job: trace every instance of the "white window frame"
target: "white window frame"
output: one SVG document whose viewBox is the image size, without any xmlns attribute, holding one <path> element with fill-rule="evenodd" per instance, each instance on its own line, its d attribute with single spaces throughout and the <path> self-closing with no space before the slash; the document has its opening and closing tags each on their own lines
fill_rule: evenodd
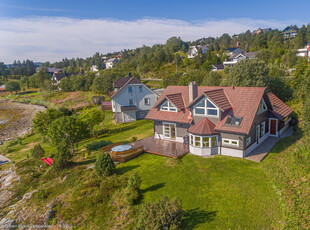
<svg viewBox="0 0 310 230">
<path fill-rule="evenodd" d="M 176 140 L 177 136 L 177 128 L 176 123 L 163 122 L 163 138 L 166 139 Z M 175 127 L 175 139 L 171 138 L 171 125 L 174 125 Z M 168 125 L 169 125 L 169 135 L 168 137 L 166 136 L 165 135 L 165 124 Z"/>
<path fill-rule="evenodd" d="M 230 139 L 226 138 L 222 138 L 222 144 L 226 146 L 230 146 L 239 147 L 239 140 Z M 233 144 L 232 142 L 237 142 L 237 144 Z M 225 141 L 228 141 L 228 143 L 225 143 Z"/>
<path fill-rule="evenodd" d="M 149 106 L 150 104 L 150 98 L 144 98 L 144 105 Z M 147 104 L 146 102 L 147 99 Z"/>
<path fill-rule="evenodd" d="M 249 146 L 251 143 L 251 137 L 248 137 L 246 140 L 246 146 Z"/>
<path fill-rule="evenodd" d="M 260 114 L 266 111 L 267 111 L 267 106 L 263 98 L 262 98 L 258 108 L 257 110 L 257 114 Z"/>
<path fill-rule="evenodd" d="M 139 91 L 138 89 L 139 93 L 143 93 L 143 86 L 138 86 Z"/>
<path fill-rule="evenodd" d="M 192 134 L 188 134 L 190 135 L 189 139 L 190 137 L 190 145 L 194 147 L 205 148 L 209 148 L 218 147 L 218 135 L 204 136 L 196 135 Z M 209 146 L 204 147 L 203 144 L 203 138 L 209 138 Z M 196 146 L 195 138 L 198 137 L 200 138 L 200 146 Z M 216 146 L 212 146 L 212 137 L 216 137 Z"/>
<path fill-rule="evenodd" d="M 160 110 L 162 111 L 177 112 L 178 112 L 177 106 L 176 108 L 169 100 L 167 100 L 160 106 Z M 163 106 L 166 104 L 167 102 L 167 106 Z"/>
<path fill-rule="evenodd" d="M 266 125 L 265 121 L 261 123 L 261 137 L 262 137 L 266 134 L 266 130 L 265 129 Z"/>
<path fill-rule="evenodd" d="M 193 109 L 194 115 L 195 116 L 201 116 L 206 117 L 204 116 L 211 117 L 217 117 L 218 119 L 219 115 L 219 109 L 211 100 L 206 97 L 204 97 L 204 98 L 197 102 Z M 215 110 L 217 111 L 217 115 L 212 115 L 208 114 L 208 110 Z M 196 113 L 196 108 L 201 109 L 203 109 L 204 110 L 204 114 L 200 114 Z M 206 106 L 202 107 L 196 106 L 204 100 L 205 101 L 205 105 Z M 208 102 L 209 102 L 216 108 L 208 107 L 208 106 Z"/>
<path fill-rule="evenodd" d="M 128 86 L 128 93 L 134 93 L 133 92 L 133 87 L 132 86 Z M 131 92 L 130 91 L 131 88 Z"/>
</svg>

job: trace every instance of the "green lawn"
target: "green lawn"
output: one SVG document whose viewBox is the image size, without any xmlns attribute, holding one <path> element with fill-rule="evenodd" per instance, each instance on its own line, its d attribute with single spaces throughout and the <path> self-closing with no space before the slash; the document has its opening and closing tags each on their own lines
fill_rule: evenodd
<svg viewBox="0 0 310 230">
<path fill-rule="evenodd" d="M 194 228 L 203 229 L 266 229 L 279 227 L 281 225 L 282 217 L 278 198 L 274 189 L 259 164 L 242 159 L 219 156 L 212 158 L 204 158 L 188 154 L 180 160 L 169 159 L 164 157 L 146 154 L 126 163 L 119 165 L 119 171 L 136 171 L 141 175 L 142 179 L 143 203 L 153 200 L 157 200 L 162 194 L 171 197 L 180 197 L 182 201 L 185 212 L 185 216 L 184 229 L 190 229 Z"/>
</svg>

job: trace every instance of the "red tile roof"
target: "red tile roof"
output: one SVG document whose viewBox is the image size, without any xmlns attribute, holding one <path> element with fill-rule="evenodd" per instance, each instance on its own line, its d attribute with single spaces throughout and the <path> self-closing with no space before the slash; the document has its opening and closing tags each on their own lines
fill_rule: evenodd
<svg viewBox="0 0 310 230">
<path fill-rule="evenodd" d="M 209 98 L 213 103 L 214 101 L 215 105 L 219 107 L 222 111 L 226 111 L 232 108 L 232 107 L 228 99 L 225 94 L 223 89 L 216 89 L 218 90 L 213 90 L 204 92 L 208 99 Z"/>
<path fill-rule="evenodd" d="M 265 88 L 261 87 L 224 87 L 202 86 L 198 86 L 198 97 L 208 94 L 211 100 L 219 106 L 223 111 L 221 119 L 215 126 L 215 130 L 218 131 L 231 132 L 244 134 L 248 134 L 250 130 L 256 114 L 261 99 L 265 92 Z M 158 103 L 162 102 L 168 95 L 175 94 L 182 94 L 185 108 L 189 105 L 189 90 L 188 86 L 168 86 L 162 94 L 157 102 L 146 116 L 146 119 L 157 120 L 161 120 L 165 121 L 187 123 L 191 124 L 193 120 L 188 110 L 177 112 L 173 112 L 159 111 L 157 107 Z M 230 116 L 243 117 L 240 126 L 231 126 L 223 125 L 225 118 L 229 114 Z M 218 98 L 219 95 L 223 95 L 223 98 Z M 231 109 L 228 108 L 230 104 Z"/>
<path fill-rule="evenodd" d="M 282 120 L 284 119 L 292 113 L 293 113 L 293 110 L 277 97 L 272 93 L 270 92 L 269 91 L 268 95 L 270 102 L 272 106 L 272 110 L 271 111 L 278 119 Z"/>
<path fill-rule="evenodd" d="M 189 128 L 188 131 L 190 133 L 200 135 L 210 135 L 219 133 L 214 130 L 215 126 L 208 118 L 204 118 L 198 122 L 194 125 Z"/>
<path fill-rule="evenodd" d="M 183 110 L 185 108 L 184 103 L 183 96 L 182 98 L 182 93 L 179 93 L 175 94 L 170 94 L 166 96 L 179 110 Z"/>
</svg>

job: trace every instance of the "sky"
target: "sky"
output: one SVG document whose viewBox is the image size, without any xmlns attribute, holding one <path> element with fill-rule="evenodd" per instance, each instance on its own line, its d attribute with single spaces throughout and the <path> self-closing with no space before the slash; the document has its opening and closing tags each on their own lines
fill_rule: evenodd
<svg viewBox="0 0 310 230">
<path fill-rule="evenodd" d="M 300 0 L 296 1 L 288 0 L 266 0 L 254 1 L 237 0 L 233 1 L 229 0 L 215 1 L 203 0 L 170 0 L 136 0 L 132 1 L 80 0 L 0 0 L 0 61 L 8 64 L 16 60 L 29 59 L 35 61 L 59 61 L 63 58 L 81 57 L 83 58 L 91 56 L 96 52 L 105 53 L 140 47 L 144 45 L 151 45 L 164 42 L 172 36 L 179 36 L 186 41 L 192 41 L 203 37 L 220 36 L 224 33 L 234 34 L 265 27 L 270 27 L 282 30 L 287 25 L 295 24 L 299 26 L 309 23 L 310 15 L 310 0 Z"/>
</svg>

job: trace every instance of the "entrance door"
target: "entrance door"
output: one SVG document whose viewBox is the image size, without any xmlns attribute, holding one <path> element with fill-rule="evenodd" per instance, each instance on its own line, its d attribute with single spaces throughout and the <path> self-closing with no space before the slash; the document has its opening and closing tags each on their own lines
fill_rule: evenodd
<svg viewBox="0 0 310 230">
<path fill-rule="evenodd" d="M 164 138 L 171 139 L 176 139 L 176 125 L 174 124 L 168 123 L 164 123 L 163 132 Z"/>
<path fill-rule="evenodd" d="M 259 143 L 260 133 L 260 125 L 257 125 L 256 130 L 256 139 L 257 145 Z"/>
<path fill-rule="evenodd" d="M 277 129 L 277 120 L 275 119 L 271 119 L 270 122 L 270 134 L 272 135 L 276 135 Z"/>
</svg>

